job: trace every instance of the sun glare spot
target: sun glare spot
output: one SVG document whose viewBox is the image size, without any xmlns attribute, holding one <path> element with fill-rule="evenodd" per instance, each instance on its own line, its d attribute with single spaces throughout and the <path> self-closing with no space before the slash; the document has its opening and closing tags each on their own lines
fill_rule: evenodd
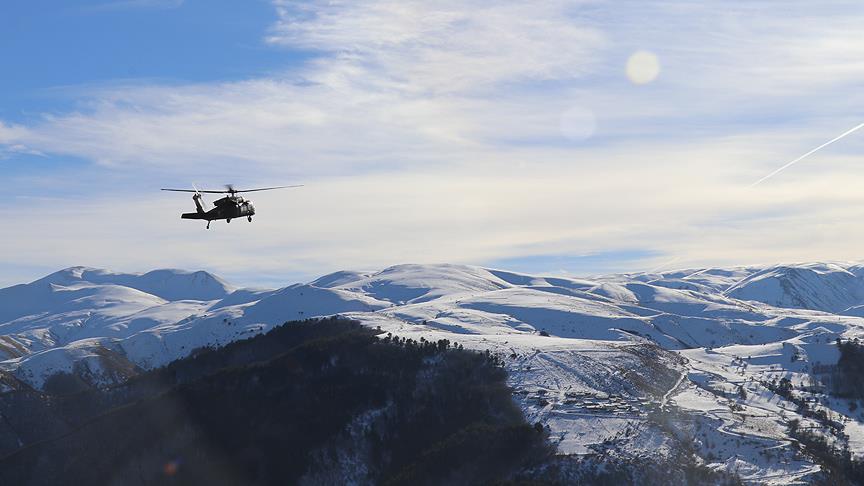
<svg viewBox="0 0 864 486">
<path fill-rule="evenodd" d="M 655 80 L 659 74 L 660 70 L 660 64 L 656 55 L 647 51 L 637 51 L 628 58 L 626 66 L 626 76 L 635 84 L 646 84 Z"/>
</svg>

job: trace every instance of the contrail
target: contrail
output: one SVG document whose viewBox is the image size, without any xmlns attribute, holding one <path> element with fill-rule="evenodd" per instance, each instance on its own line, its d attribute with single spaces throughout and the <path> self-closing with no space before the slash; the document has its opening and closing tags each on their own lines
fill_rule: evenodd
<svg viewBox="0 0 864 486">
<path fill-rule="evenodd" d="M 646 273 L 651 274 L 656 272 L 673 264 L 681 259 L 680 257 L 676 257 L 658 266 L 651 269 L 644 273 Z"/>
<path fill-rule="evenodd" d="M 862 123 L 849 130 L 827 142 L 826 142 L 810 151 L 786 164 L 760 179 L 751 185 L 750 187 L 754 187 L 777 174 L 796 163 L 829 145 L 843 138 L 864 127 L 864 123 Z"/>
</svg>

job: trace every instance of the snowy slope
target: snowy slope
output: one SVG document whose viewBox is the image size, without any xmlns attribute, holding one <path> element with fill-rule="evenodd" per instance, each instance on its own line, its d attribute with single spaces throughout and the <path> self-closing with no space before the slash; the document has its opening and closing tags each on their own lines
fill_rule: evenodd
<svg viewBox="0 0 864 486">
<path fill-rule="evenodd" d="M 836 264 L 810 264 L 793 266 L 778 266 L 765 269 L 751 275 L 730 287 L 724 294 L 737 299 L 756 301 L 779 307 L 811 309 L 837 313 L 864 303 L 864 274 L 859 266 L 843 267 Z"/>
<path fill-rule="evenodd" d="M 322 277 L 310 284 L 314 286 L 349 291 L 364 294 L 379 300 L 387 301 L 399 305 L 430 301 L 444 296 L 498 290 L 510 287 L 508 283 L 483 268 L 443 264 L 441 265 L 400 265 L 391 267 L 377 273 L 363 274 L 355 274 L 340 272 Z"/>
<path fill-rule="evenodd" d="M 791 449 L 784 425 L 795 415 L 794 408 L 766 389 L 763 382 L 785 375 L 801 383 L 812 364 L 832 364 L 838 359 L 834 340 L 864 335 L 864 266 L 849 264 L 809 264 L 757 267 L 692 269 L 665 273 L 611 275 L 577 279 L 527 275 L 494 269 L 445 265 L 399 265 L 376 272 L 337 272 L 310 282 L 272 290 L 236 289 L 206 272 L 158 270 L 144 274 L 122 274 L 77 266 L 29 283 L 0 290 L 0 391 L 26 385 L 40 388 L 57 372 L 72 373 L 94 386 L 119 382 L 143 369 L 159 366 L 206 346 L 215 346 L 263 332 L 286 321 L 337 314 L 347 315 L 382 331 L 416 339 L 446 339 L 469 348 L 499 353 L 507 363 L 516 395 L 530 419 L 546 423 L 563 453 L 584 453 L 603 444 L 615 443 L 624 453 L 647 456 L 666 453 L 680 437 L 690 437 L 711 467 L 737 471 L 745 479 L 761 483 L 787 483 L 810 477 L 819 467 Z M 854 452 L 864 454 L 864 417 L 852 413 L 847 405 L 835 403 L 833 413 L 847 417 L 847 433 Z M 661 426 L 653 419 L 657 410 L 679 418 Z M 748 398 L 736 398 L 741 387 Z M 759 452 L 769 447 L 771 456 Z"/>
</svg>

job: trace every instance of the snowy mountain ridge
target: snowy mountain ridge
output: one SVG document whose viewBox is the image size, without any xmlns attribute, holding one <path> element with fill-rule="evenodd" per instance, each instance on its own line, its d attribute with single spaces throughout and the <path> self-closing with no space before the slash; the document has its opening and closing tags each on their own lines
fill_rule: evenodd
<svg viewBox="0 0 864 486">
<path fill-rule="evenodd" d="M 839 357 L 835 341 L 864 335 L 864 266 L 858 264 L 816 263 L 723 269 L 714 268 L 576 278 L 535 276 L 465 265 L 399 265 L 376 272 L 337 272 L 309 282 L 272 290 L 237 289 L 205 271 L 158 270 L 142 274 L 126 274 L 76 266 L 28 283 L 0 290 L 0 388 L 43 387 L 58 373 L 71 373 L 92 386 L 108 385 L 204 348 L 259 334 L 286 321 L 340 314 L 403 337 L 456 341 L 468 348 L 493 351 L 505 357 L 516 395 L 530 419 L 548 425 L 562 453 L 583 453 L 611 440 L 629 454 L 660 454 L 673 438 L 652 421 L 652 410 L 673 411 L 682 419 L 674 425 L 691 433 L 707 465 L 737 473 L 746 480 L 762 483 L 806 481 L 820 466 L 794 450 L 785 428 L 796 410 L 764 385 L 783 376 L 798 384 L 808 381 L 815 365 L 832 365 Z M 845 420 L 849 446 L 854 453 L 864 453 L 864 417 L 855 414 L 849 403 L 838 400 L 824 407 Z M 760 452 L 767 447 L 777 451 L 769 457 Z"/>
</svg>

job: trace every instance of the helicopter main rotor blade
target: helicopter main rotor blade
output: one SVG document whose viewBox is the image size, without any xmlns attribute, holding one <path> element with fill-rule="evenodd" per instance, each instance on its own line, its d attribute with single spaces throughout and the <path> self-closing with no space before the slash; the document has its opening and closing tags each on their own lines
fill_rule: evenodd
<svg viewBox="0 0 864 486">
<path fill-rule="evenodd" d="M 179 189 L 162 188 L 161 190 L 164 191 L 181 192 L 198 193 L 227 194 L 253 192 L 289 188 L 303 187 L 302 183 L 301 185 L 297 185 L 281 186 L 243 190 L 229 189 L 231 190 L 201 190 Z"/>
<path fill-rule="evenodd" d="M 303 187 L 302 183 L 301 185 L 278 186 L 274 187 L 260 188 L 244 190 L 233 190 L 233 192 L 241 193 L 252 192 L 271 190 L 289 188 Z"/>
<path fill-rule="evenodd" d="M 193 193 L 204 193 L 223 194 L 228 193 L 231 191 L 208 190 L 201 190 L 179 189 L 169 189 L 163 188 L 162 191 L 182 192 Z"/>
</svg>

